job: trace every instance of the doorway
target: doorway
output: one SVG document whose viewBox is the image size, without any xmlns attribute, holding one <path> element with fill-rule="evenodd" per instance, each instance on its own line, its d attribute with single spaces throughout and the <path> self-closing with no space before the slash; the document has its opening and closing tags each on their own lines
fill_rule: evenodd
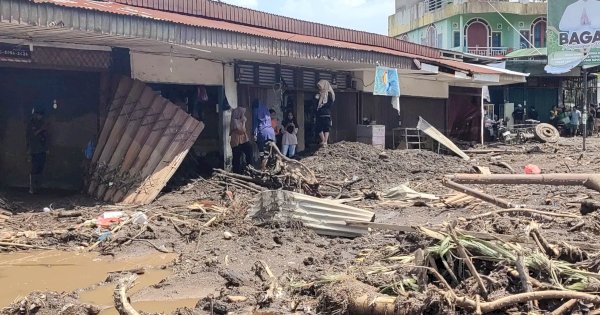
<svg viewBox="0 0 600 315">
<path fill-rule="evenodd" d="M 100 73 L 67 71 L 6 68 L 0 68 L 0 145 L 2 149 L 0 153 L 0 186 L 13 188 L 28 187 L 30 170 L 26 142 L 26 128 L 34 108 L 43 110 L 45 119 L 48 125 L 48 146 L 49 152 L 43 178 L 43 187 L 62 190 L 79 191 L 83 183 L 83 173 L 84 149 L 89 141 L 96 138 L 98 127 L 98 112 L 100 97 Z"/>
<path fill-rule="evenodd" d="M 465 32 L 468 50 L 475 49 L 486 49 L 489 45 L 489 29 L 488 24 L 484 21 L 479 19 L 475 19 L 467 23 Z"/>
</svg>

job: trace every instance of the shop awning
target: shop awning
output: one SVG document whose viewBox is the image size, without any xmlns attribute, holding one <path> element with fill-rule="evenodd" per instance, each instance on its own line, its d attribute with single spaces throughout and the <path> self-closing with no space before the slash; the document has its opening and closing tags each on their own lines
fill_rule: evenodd
<svg viewBox="0 0 600 315">
<path fill-rule="evenodd" d="M 525 49 L 520 49 L 512 52 L 506 55 L 506 58 L 510 59 L 515 58 L 539 57 L 546 56 L 547 56 L 547 48 L 527 48 Z"/>
</svg>

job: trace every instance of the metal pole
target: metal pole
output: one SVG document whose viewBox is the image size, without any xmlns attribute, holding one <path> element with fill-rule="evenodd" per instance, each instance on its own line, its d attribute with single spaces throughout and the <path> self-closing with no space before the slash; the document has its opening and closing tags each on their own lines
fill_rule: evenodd
<svg viewBox="0 0 600 315">
<path fill-rule="evenodd" d="M 481 122 L 480 126 L 481 130 L 480 137 L 481 135 L 481 144 L 484 145 L 485 143 L 485 136 L 484 138 L 485 130 L 485 113 L 484 100 L 483 89 L 482 87 L 481 100 L 481 109 L 480 107 L 481 115 Z"/>
<path fill-rule="evenodd" d="M 582 115 L 583 133 L 583 151 L 586 151 L 587 126 L 588 106 L 588 74 L 586 68 L 585 70 L 583 66 L 580 68 L 582 69 L 583 77 L 583 86 L 584 84 L 583 91 L 583 111 Z"/>
</svg>

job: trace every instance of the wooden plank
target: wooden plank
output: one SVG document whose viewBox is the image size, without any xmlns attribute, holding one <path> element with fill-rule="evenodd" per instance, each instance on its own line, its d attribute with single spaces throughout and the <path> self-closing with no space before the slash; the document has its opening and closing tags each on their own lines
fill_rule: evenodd
<svg viewBox="0 0 600 315">
<path fill-rule="evenodd" d="M 108 139 L 105 146 L 101 152 L 97 162 L 95 172 L 97 173 L 93 176 L 88 189 L 88 194 L 94 196 L 99 185 L 102 180 L 98 177 L 104 176 L 104 170 L 118 144 L 119 141 L 127 125 L 128 117 L 138 103 L 139 100 L 145 87 L 143 83 L 139 81 L 135 81 L 131 90 L 124 103 L 113 127 L 110 132 Z"/>
<path fill-rule="evenodd" d="M 189 136 L 180 152 L 175 157 L 169 165 L 159 170 L 152 176 L 161 179 L 156 181 L 157 184 L 148 192 L 147 197 L 140 197 L 140 203 L 145 205 L 151 203 L 159 194 L 180 166 L 191 148 L 205 127 L 204 123 L 196 121 L 194 130 L 190 136 Z M 192 116 L 187 119 L 195 120 Z"/>
<path fill-rule="evenodd" d="M 165 99 L 165 107 L 159 118 L 155 123 L 149 135 L 143 145 L 133 164 L 128 171 L 128 176 L 132 177 L 132 181 L 136 181 L 134 177 L 139 176 L 143 168 L 147 164 L 148 160 L 166 131 L 167 131 L 178 110 L 177 106 L 166 106 L 168 102 Z M 121 202 L 128 192 L 135 191 L 135 188 L 127 187 L 119 187 L 112 199 L 113 202 Z M 144 178 L 140 178 L 139 180 L 140 184 Z"/>
<path fill-rule="evenodd" d="M 97 162 L 102 152 L 109 137 L 111 131 L 117 118 L 120 113 L 123 106 L 130 92 L 133 85 L 133 81 L 129 78 L 125 77 L 121 77 L 117 90 L 114 96 L 112 101 L 100 135 L 98 139 L 92 161 L 92 165 Z"/>
<path fill-rule="evenodd" d="M 146 199 L 150 192 L 156 189 L 162 189 L 163 186 L 158 187 L 162 180 L 160 176 L 165 174 L 161 170 L 169 166 L 169 165 L 182 150 L 191 134 L 197 127 L 199 122 L 196 120 L 190 120 L 186 112 L 186 116 L 182 126 L 177 130 L 177 134 L 172 140 L 167 148 L 162 153 L 158 159 L 158 163 L 155 164 L 138 190 L 136 196 L 132 199 L 131 203 L 136 204 L 141 204 L 142 201 Z"/>
<path fill-rule="evenodd" d="M 150 109 L 154 100 L 158 95 L 149 87 L 145 87 L 140 98 L 132 112 L 128 115 L 126 125 L 123 131 L 122 136 L 118 139 L 118 143 L 107 165 L 108 173 L 111 174 L 110 182 L 115 183 L 118 179 L 117 175 L 122 161 L 138 131 L 146 114 Z M 101 200 L 109 186 L 106 182 L 100 184 L 95 192 L 95 196 Z"/>
<path fill-rule="evenodd" d="M 161 117 L 162 113 L 165 108 L 167 101 L 158 95 L 154 100 L 152 106 L 143 119 L 140 127 L 121 164 L 118 177 L 123 178 L 130 175 L 130 170 L 152 131 L 154 126 Z M 117 191 L 119 186 L 111 186 L 105 194 L 103 200 L 106 201 L 111 201 Z"/>
<path fill-rule="evenodd" d="M 177 108 L 176 114 L 170 122 L 168 127 L 165 130 L 156 146 L 153 147 L 150 156 L 147 161 L 140 170 L 139 175 L 143 182 L 147 178 L 150 176 L 163 157 L 175 137 L 179 132 L 188 115 L 181 109 Z M 126 194 L 125 198 L 122 202 L 126 204 L 132 204 L 141 188 L 141 186 L 131 188 Z M 166 107 L 176 107 L 176 105 L 169 103 Z"/>
</svg>

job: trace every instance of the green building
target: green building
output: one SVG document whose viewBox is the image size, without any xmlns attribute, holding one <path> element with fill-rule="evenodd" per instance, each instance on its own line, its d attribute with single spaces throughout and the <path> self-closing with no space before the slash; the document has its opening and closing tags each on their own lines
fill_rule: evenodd
<svg viewBox="0 0 600 315">
<path fill-rule="evenodd" d="M 505 104 L 510 103 L 516 106 L 520 104 L 537 109 L 540 120 L 548 120 L 550 108 L 556 105 L 567 104 L 581 105 L 583 99 L 582 78 L 579 69 L 560 75 L 549 75 L 543 70 L 546 63 L 546 28 L 547 0 L 396 0 L 396 12 L 389 17 L 389 35 L 407 41 L 457 52 L 480 56 L 480 62 L 497 63 L 507 69 L 531 74 L 526 83 L 501 87 L 490 88 L 491 103 L 495 105 L 495 110 L 498 115 L 504 115 Z M 596 76 L 590 76 L 589 81 L 590 86 L 588 99 L 596 101 Z"/>
</svg>

